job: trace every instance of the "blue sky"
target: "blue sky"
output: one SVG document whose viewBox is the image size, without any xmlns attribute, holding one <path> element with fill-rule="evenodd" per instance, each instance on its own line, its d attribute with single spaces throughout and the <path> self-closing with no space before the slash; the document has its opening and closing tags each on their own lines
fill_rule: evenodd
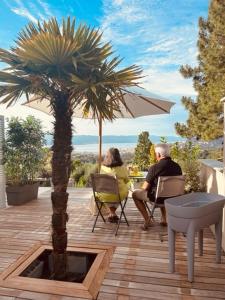
<svg viewBox="0 0 225 300">
<path fill-rule="evenodd" d="M 183 79 L 179 72 L 180 65 L 185 64 L 195 65 L 197 56 L 198 18 L 202 16 L 207 17 L 209 1 L 205 0 L 85 0 L 8 0 L 1 0 L 0 5 L 0 39 L 2 48 L 8 48 L 13 45 L 19 31 L 30 21 L 35 22 L 55 16 L 60 19 L 64 16 L 76 16 L 77 22 L 85 22 L 102 30 L 106 41 L 111 41 L 117 54 L 124 58 L 121 67 L 136 63 L 143 68 L 145 77 L 142 86 L 149 91 L 176 102 L 169 115 L 164 115 L 145 117 L 134 120 L 117 120 L 112 123 L 105 123 L 102 134 L 138 134 L 145 129 L 154 135 L 175 135 L 174 125 L 177 121 L 181 122 L 186 120 L 187 114 L 180 102 L 181 96 L 195 96 L 191 81 Z M 0 113 L 9 117 L 13 115 L 24 117 L 29 114 L 33 114 L 42 120 L 46 129 L 51 130 L 53 119 L 42 113 L 18 105 L 8 109 L 0 106 Z M 98 134 L 97 128 L 92 120 L 77 120 L 73 121 L 77 134 Z"/>
</svg>

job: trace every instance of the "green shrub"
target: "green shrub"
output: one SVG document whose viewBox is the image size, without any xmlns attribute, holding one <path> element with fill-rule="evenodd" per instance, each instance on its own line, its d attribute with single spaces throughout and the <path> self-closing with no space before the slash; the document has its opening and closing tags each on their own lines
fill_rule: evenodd
<svg viewBox="0 0 225 300">
<path fill-rule="evenodd" d="M 52 167 L 51 163 L 52 159 L 52 152 L 49 148 L 45 147 L 43 149 L 43 159 L 41 164 L 40 171 L 38 175 L 38 177 L 44 178 L 48 178 L 52 177 Z"/>
<path fill-rule="evenodd" d="M 7 179 L 8 184 L 13 185 L 21 185 L 29 183 L 33 183 L 41 167 L 44 154 L 43 145 L 44 147 L 44 133 L 42 129 L 41 122 L 37 119 L 29 115 L 25 120 L 18 118 L 12 117 L 8 122 L 8 126 L 6 132 L 6 137 L 4 147 L 4 163 Z"/>
<path fill-rule="evenodd" d="M 153 143 L 150 148 L 150 165 L 152 165 L 156 163 L 157 161 L 155 151 L 155 146 Z"/>
<path fill-rule="evenodd" d="M 220 161 L 223 161 L 223 148 L 217 148 L 213 149 L 206 149 L 202 150 L 200 154 L 200 158 L 205 159 L 212 159 Z"/>
<path fill-rule="evenodd" d="M 76 188 L 77 187 L 90 187 L 91 185 L 90 179 L 90 175 L 97 172 L 97 166 L 96 164 L 86 163 L 82 163 L 78 160 L 74 160 L 72 163 L 71 174 L 71 176 L 74 180 Z"/>
<path fill-rule="evenodd" d="M 135 165 L 142 171 L 144 171 L 148 170 L 150 163 L 150 158 L 149 156 L 150 152 L 150 148 L 152 144 L 150 140 L 149 139 L 149 132 L 145 131 L 144 131 L 139 134 L 138 139 L 137 145 L 135 149 L 133 163 Z"/>
<path fill-rule="evenodd" d="M 189 141 L 185 143 L 186 144 L 175 142 L 171 148 L 171 155 L 172 159 L 176 161 L 181 166 L 183 174 L 186 176 L 185 182 L 186 182 L 185 186 L 185 190 L 186 192 L 199 191 L 201 190 L 199 173 L 200 171 L 200 164 L 198 161 L 200 153 L 200 146 L 196 145 Z"/>
</svg>

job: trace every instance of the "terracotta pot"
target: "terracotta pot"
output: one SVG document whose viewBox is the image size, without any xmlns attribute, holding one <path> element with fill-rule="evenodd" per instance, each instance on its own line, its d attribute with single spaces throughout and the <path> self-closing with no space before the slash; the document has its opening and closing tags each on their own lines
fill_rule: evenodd
<svg viewBox="0 0 225 300">
<path fill-rule="evenodd" d="M 29 184 L 21 186 L 7 186 L 6 189 L 7 199 L 8 205 L 21 205 L 32 200 L 37 199 L 38 192 L 39 182 L 37 182 L 33 184 Z"/>
</svg>

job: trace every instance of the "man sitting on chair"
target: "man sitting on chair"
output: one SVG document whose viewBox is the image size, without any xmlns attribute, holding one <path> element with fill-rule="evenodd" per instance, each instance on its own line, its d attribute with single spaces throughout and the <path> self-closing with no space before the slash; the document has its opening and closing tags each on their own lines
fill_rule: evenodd
<svg viewBox="0 0 225 300">
<path fill-rule="evenodd" d="M 155 151 L 156 155 L 157 163 L 153 165 L 149 168 L 148 173 L 141 189 L 137 189 L 133 192 L 132 196 L 136 206 L 142 215 L 145 221 L 143 226 L 141 228 L 146 231 L 151 225 L 151 218 L 148 213 L 145 205 L 144 201 L 155 201 L 155 196 L 158 179 L 159 176 L 173 176 L 182 175 L 182 171 L 179 165 L 170 158 L 169 148 L 169 144 L 157 144 L 155 147 Z M 166 223 L 166 212 L 164 207 L 160 207 L 162 216 L 160 224 L 165 227 Z M 163 203 L 164 199 L 160 199 L 159 203 Z"/>
</svg>

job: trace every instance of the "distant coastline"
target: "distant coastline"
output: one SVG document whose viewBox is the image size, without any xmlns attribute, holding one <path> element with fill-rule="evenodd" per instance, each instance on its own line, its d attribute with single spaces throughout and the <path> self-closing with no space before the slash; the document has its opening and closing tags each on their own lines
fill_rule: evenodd
<svg viewBox="0 0 225 300">
<path fill-rule="evenodd" d="M 119 149 L 121 153 L 125 152 L 129 152 L 133 153 L 136 146 L 136 143 L 103 143 L 102 145 L 102 149 L 103 155 L 107 150 L 108 149 L 112 147 L 115 147 Z M 85 144 L 81 145 L 73 145 L 73 152 L 78 153 L 92 153 L 97 154 L 99 150 L 99 144 Z"/>
<path fill-rule="evenodd" d="M 119 149 L 121 153 L 126 152 L 133 152 L 137 144 L 138 140 L 138 135 L 104 135 L 102 139 L 103 141 L 102 145 L 102 149 L 103 155 L 110 147 L 115 147 Z M 73 153 L 88 153 L 97 154 L 99 150 L 99 146 L 98 143 L 99 137 L 94 135 L 74 135 L 72 139 L 73 149 Z M 179 141 L 183 141 L 182 137 L 170 136 L 165 137 L 169 143 L 173 143 Z M 46 145 L 50 147 L 52 144 L 52 135 L 49 134 L 45 136 L 46 141 Z M 154 143 L 160 142 L 160 136 L 152 135 L 149 139 Z"/>
<path fill-rule="evenodd" d="M 136 144 L 138 140 L 138 135 L 104 135 L 102 138 L 103 144 Z M 74 135 L 72 138 L 72 144 L 75 145 L 83 145 L 98 144 L 99 137 L 95 135 Z M 180 137 L 176 136 L 165 136 L 168 142 L 172 143 L 185 140 Z M 151 134 L 150 139 L 153 143 L 157 143 L 160 142 L 160 136 L 152 135 Z M 52 145 L 52 135 L 48 134 L 45 136 L 46 142 L 48 146 Z"/>
<path fill-rule="evenodd" d="M 111 147 L 116 147 L 122 152 L 133 152 L 137 144 L 138 139 L 138 135 L 105 135 L 103 137 L 102 150 L 103 154 Z M 74 135 L 72 139 L 73 149 L 73 153 L 86 153 L 97 154 L 99 151 L 98 136 L 90 135 Z M 198 144 L 202 149 L 221 148 L 223 144 L 223 137 L 213 141 L 208 142 L 200 141 L 192 141 Z M 177 142 L 185 142 L 186 139 L 176 136 L 165 136 L 167 142 L 171 144 Z M 45 137 L 46 141 L 46 146 L 51 147 L 53 139 L 51 134 L 47 134 Z M 149 139 L 155 144 L 160 142 L 160 136 L 152 135 Z"/>
</svg>

